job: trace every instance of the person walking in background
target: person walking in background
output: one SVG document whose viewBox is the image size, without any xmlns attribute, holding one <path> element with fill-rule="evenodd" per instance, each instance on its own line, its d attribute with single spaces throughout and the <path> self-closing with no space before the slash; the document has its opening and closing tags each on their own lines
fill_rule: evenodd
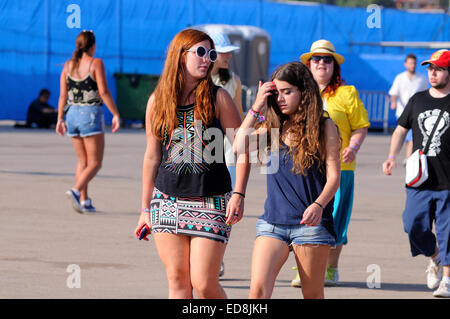
<svg viewBox="0 0 450 319">
<path fill-rule="evenodd" d="M 425 76 L 419 73 L 416 73 L 417 57 L 413 54 L 408 54 L 404 62 L 405 71 L 397 75 L 389 91 L 391 105 L 391 109 L 395 111 L 396 118 L 398 119 L 402 113 L 410 97 L 417 92 L 428 89 L 428 84 Z M 412 154 L 413 145 L 412 140 L 412 133 L 410 130 L 405 138 L 406 148 L 406 159 Z"/>
<path fill-rule="evenodd" d="M 32 102 L 29 107 L 27 112 L 26 127 L 32 127 L 35 125 L 40 128 L 49 128 L 57 123 L 57 110 L 48 104 L 48 102 L 50 95 L 50 91 L 44 88 L 39 92 L 39 97 Z"/>
<path fill-rule="evenodd" d="M 327 40 L 318 40 L 312 44 L 310 52 L 302 54 L 300 60 L 309 67 L 319 87 L 323 101 L 323 106 L 337 126 L 342 140 L 341 157 L 341 167 L 340 186 L 335 196 L 334 203 L 333 217 L 335 230 L 337 237 L 335 249 L 331 249 L 326 272 L 325 285 L 337 285 L 339 280 L 338 263 L 343 247 L 348 242 L 347 233 L 353 206 L 354 182 L 354 172 L 356 164 L 356 156 L 361 147 L 366 136 L 370 125 L 367 113 L 355 87 L 345 85 L 341 75 L 340 66 L 345 60 L 343 56 L 335 52 L 333 44 Z M 294 287 L 302 284 L 298 277 L 291 282 Z"/>
<path fill-rule="evenodd" d="M 408 131 L 412 129 L 413 147 L 414 151 L 421 149 L 427 157 L 428 177 L 419 187 L 406 186 L 406 199 L 405 208 L 402 216 L 405 232 L 408 233 L 412 257 L 420 254 L 430 257 L 427 273 L 427 288 L 434 290 L 433 296 L 450 298 L 450 153 L 450 50 L 439 50 L 432 54 L 429 60 L 422 62 L 422 66 L 427 64 L 428 78 L 432 88 L 425 91 L 419 92 L 411 97 L 398 121 L 398 124 L 392 136 L 388 159 L 384 162 L 382 168 L 385 175 L 392 175 L 392 170 L 396 165 L 396 157 L 399 153 Z M 433 220 L 435 224 L 435 233 L 433 233 Z"/>
<path fill-rule="evenodd" d="M 275 171 L 267 174 L 267 197 L 264 208 L 264 214 L 260 216 L 256 224 L 257 232 L 253 250 L 250 290 L 249 298 L 270 298 L 272 293 L 277 275 L 289 256 L 290 247 L 292 247 L 303 284 L 302 291 L 304 298 L 324 298 L 324 275 L 330 247 L 335 245 L 335 236 L 332 217 L 333 197 L 339 186 L 340 172 L 340 143 L 337 128 L 324 112 L 319 89 L 311 73 L 306 66 L 299 62 L 291 62 L 276 69 L 271 77 L 271 82 L 260 84 L 256 98 L 236 136 L 237 150 L 242 149 L 246 132 L 257 124 L 257 120 L 263 121 L 254 133 L 258 135 L 267 134 L 271 143 L 269 152 L 270 164 L 278 158 L 279 168 Z M 262 114 L 267 102 L 266 119 Z"/>
<path fill-rule="evenodd" d="M 207 31 L 208 35 L 212 38 L 216 50 L 218 54 L 217 59 L 214 63 L 211 75 L 214 84 L 227 90 L 235 103 L 242 118 L 244 117 L 242 106 L 242 88 L 240 78 L 237 74 L 229 70 L 229 62 L 232 56 L 232 52 L 240 48 L 231 44 L 228 36 L 224 33 L 217 31 Z M 232 181 L 232 187 L 234 187 L 236 170 L 235 169 L 235 158 L 231 143 L 226 137 L 224 140 L 225 155 L 225 159 Z M 225 268 L 223 261 L 219 275 L 220 277 L 224 275 Z"/>
<path fill-rule="evenodd" d="M 103 101 L 113 115 L 112 122 L 112 133 L 116 132 L 120 126 L 119 114 L 107 85 L 104 65 L 102 60 L 94 57 L 96 47 L 95 34 L 91 31 L 83 31 L 76 37 L 76 48 L 71 59 L 65 63 L 60 78 L 60 95 L 58 105 L 58 119 L 55 131 L 62 136 L 70 136 L 77 156 L 76 177 L 75 185 L 65 193 L 78 213 L 93 212 L 97 211 L 88 195 L 88 184 L 101 168 L 104 152 L 104 116 L 102 107 Z M 63 119 L 66 112 L 66 120 Z"/>
<path fill-rule="evenodd" d="M 138 238 L 142 228 L 146 226 L 153 230 L 155 243 L 159 256 L 165 267 L 169 286 L 169 298 L 193 298 L 193 292 L 199 298 L 226 298 L 226 294 L 219 282 L 219 272 L 232 226 L 243 218 L 245 192 L 250 170 L 248 159 L 244 157 L 236 166 L 236 181 L 233 193 L 230 175 L 226 167 L 223 153 L 212 147 L 218 134 L 213 139 L 211 132 L 223 131 L 227 128 L 237 129 L 241 123 L 241 118 L 235 104 L 227 91 L 213 84 L 211 77 L 213 63 L 218 58 L 212 39 L 204 32 L 191 29 L 187 29 L 178 33 L 170 43 L 162 74 L 155 90 L 148 101 L 146 113 L 146 125 L 147 145 L 143 163 L 142 184 L 142 211 L 134 233 Z"/>
</svg>

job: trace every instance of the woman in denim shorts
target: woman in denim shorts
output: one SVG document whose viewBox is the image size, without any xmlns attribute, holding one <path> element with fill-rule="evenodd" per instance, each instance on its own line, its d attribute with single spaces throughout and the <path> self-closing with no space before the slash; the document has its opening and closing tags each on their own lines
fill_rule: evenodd
<svg viewBox="0 0 450 319">
<path fill-rule="evenodd" d="M 259 121 L 254 134 L 267 134 L 271 143 L 269 147 L 269 166 L 272 170 L 267 176 L 267 197 L 263 214 L 257 221 L 257 236 L 253 250 L 250 292 L 249 298 L 271 298 L 276 278 L 281 268 L 286 261 L 291 247 L 294 252 L 302 283 L 302 291 L 304 298 L 324 298 L 324 275 L 330 248 L 335 245 L 335 236 L 332 217 L 333 205 L 333 197 L 339 186 L 340 176 L 340 141 L 336 126 L 323 110 L 319 89 L 311 73 L 305 65 L 299 62 L 293 62 L 281 66 L 273 74 L 270 82 L 260 84 L 256 99 L 237 134 L 236 147 L 238 153 L 245 138 L 245 134 Z M 267 102 L 266 116 L 262 116 L 262 110 Z"/>
<path fill-rule="evenodd" d="M 104 102 L 113 115 L 112 124 L 112 132 L 116 132 L 119 128 L 120 124 L 119 114 L 107 85 L 103 61 L 94 57 L 96 46 L 95 37 L 93 31 L 83 31 L 76 37 L 76 48 L 71 59 L 65 63 L 60 79 L 60 96 L 58 106 L 58 120 L 55 132 L 62 136 L 66 134 L 71 137 L 78 160 L 76 170 L 76 180 L 75 185 L 65 193 L 78 213 L 95 212 L 96 210 L 88 196 L 87 188 L 90 181 L 97 173 L 101 167 L 104 151 L 104 116 L 102 106 Z M 66 121 L 63 119 L 66 112 Z"/>
</svg>

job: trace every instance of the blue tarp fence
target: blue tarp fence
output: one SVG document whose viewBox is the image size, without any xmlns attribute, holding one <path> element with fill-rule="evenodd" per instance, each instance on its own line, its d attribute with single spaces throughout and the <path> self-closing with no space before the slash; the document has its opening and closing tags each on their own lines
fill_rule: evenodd
<svg viewBox="0 0 450 319">
<path fill-rule="evenodd" d="M 348 84 L 354 85 L 360 90 L 366 90 L 387 92 L 396 74 L 403 71 L 403 61 L 406 54 L 415 53 L 420 60 L 427 58 L 433 50 L 419 49 L 388 48 L 359 45 L 353 43 L 389 41 L 450 41 L 450 22 L 446 13 L 413 13 L 391 9 L 344 8 L 310 3 L 284 2 L 260 0 L 28 0 L 0 0 L 0 119 L 24 120 L 29 103 L 37 96 L 40 89 L 46 87 L 52 92 L 50 103 L 56 107 L 59 93 L 59 78 L 64 62 L 69 59 L 75 47 L 75 38 L 82 29 L 94 30 L 97 40 L 96 56 L 102 58 L 105 64 L 110 89 L 115 97 L 115 72 L 150 74 L 160 74 L 169 42 L 177 32 L 191 25 L 215 23 L 237 25 L 250 25 L 264 28 L 271 35 L 270 72 L 278 65 L 298 59 L 299 55 L 309 50 L 311 43 L 318 39 L 325 38 L 333 42 L 337 51 L 345 56 L 346 61 L 342 66 L 343 76 Z M 424 72 L 424 68 L 418 65 L 418 72 Z"/>
</svg>

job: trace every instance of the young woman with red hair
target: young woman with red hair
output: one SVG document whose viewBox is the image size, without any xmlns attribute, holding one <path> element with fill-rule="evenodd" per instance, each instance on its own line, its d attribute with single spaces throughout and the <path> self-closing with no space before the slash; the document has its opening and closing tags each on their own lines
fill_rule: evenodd
<svg viewBox="0 0 450 319">
<path fill-rule="evenodd" d="M 227 91 L 214 85 L 211 79 L 211 71 L 217 56 L 213 42 L 207 34 L 197 30 L 187 29 L 178 33 L 170 44 L 163 71 L 155 91 L 149 98 L 146 113 L 146 124 L 147 145 L 143 163 L 142 184 L 142 211 L 135 232 L 138 237 L 142 228 L 146 226 L 152 229 L 158 254 L 165 267 L 169 286 L 169 298 L 193 298 L 193 292 L 200 298 L 226 298 L 226 294 L 219 283 L 219 270 L 231 230 L 231 225 L 241 221 L 243 214 L 245 193 L 250 167 L 245 157 L 236 167 L 236 184 L 232 193 L 231 179 L 224 160 L 223 147 L 214 148 L 223 141 L 223 131 L 227 128 L 238 128 L 242 122 L 237 108 Z"/>
</svg>

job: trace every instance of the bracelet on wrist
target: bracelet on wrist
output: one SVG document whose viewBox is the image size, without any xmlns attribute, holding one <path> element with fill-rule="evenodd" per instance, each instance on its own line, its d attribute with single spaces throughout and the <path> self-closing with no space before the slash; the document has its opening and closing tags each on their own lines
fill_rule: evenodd
<svg viewBox="0 0 450 319">
<path fill-rule="evenodd" d="M 353 150 L 355 154 L 357 153 L 359 149 L 355 146 L 353 145 L 348 146 Z"/>
<path fill-rule="evenodd" d="M 319 207 L 323 209 L 323 206 L 319 203 L 314 201 L 313 204 L 317 204 Z"/>
<path fill-rule="evenodd" d="M 142 207 L 141 212 L 150 213 L 150 209 L 148 208 L 143 208 Z"/>
<path fill-rule="evenodd" d="M 260 122 L 263 122 L 265 120 L 265 116 L 260 112 L 258 112 L 254 111 L 251 107 L 249 110 L 249 113 L 254 117 Z"/>
<path fill-rule="evenodd" d="M 244 198 L 245 198 L 245 194 L 238 192 L 233 192 L 233 194 L 235 194 L 239 195 Z"/>
<path fill-rule="evenodd" d="M 389 155 L 388 159 L 394 159 L 394 161 L 396 157 L 393 155 Z"/>
<path fill-rule="evenodd" d="M 356 139 L 352 139 L 349 141 L 351 141 L 358 145 L 359 148 L 361 145 Z"/>
</svg>

